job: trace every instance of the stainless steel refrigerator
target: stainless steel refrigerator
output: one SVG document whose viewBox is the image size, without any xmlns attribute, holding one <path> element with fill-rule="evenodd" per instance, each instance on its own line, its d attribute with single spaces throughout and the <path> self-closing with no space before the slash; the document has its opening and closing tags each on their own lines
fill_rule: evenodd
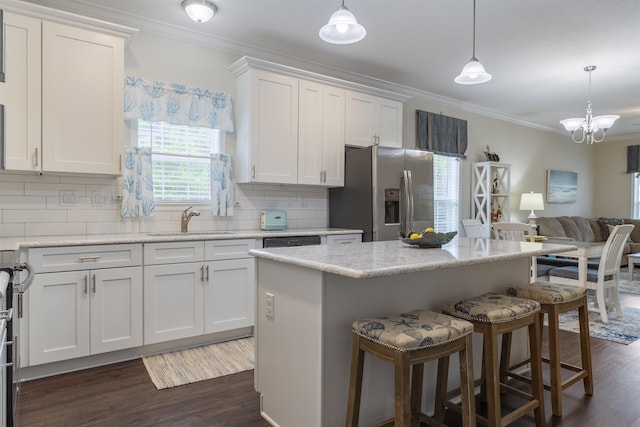
<svg viewBox="0 0 640 427">
<path fill-rule="evenodd" d="M 434 225 L 433 178 L 433 153 L 426 151 L 375 146 L 365 148 L 348 150 L 345 155 L 345 187 L 329 189 L 329 226 L 364 230 L 363 241 L 394 240 L 412 230 L 419 232 Z"/>
</svg>

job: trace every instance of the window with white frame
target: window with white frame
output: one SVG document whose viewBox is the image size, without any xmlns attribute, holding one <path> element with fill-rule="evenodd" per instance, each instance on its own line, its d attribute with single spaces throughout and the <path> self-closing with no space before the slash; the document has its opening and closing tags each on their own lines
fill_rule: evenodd
<svg viewBox="0 0 640 427">
<path fill-rule="evenodd" d="M 434 229 L 438 232 L 448 232 L 458 230 L 459 218 L 460 188 L 460 163 L 458 157 L 453 157 L 438 155 L 434 155 L 433 169 L 434 171 Z"/>
<path fill-rule="evenodd" d="M 211 201 L 211 155 L 222 152 L 221 132 L 215 129 L 185 125 L 176 125 L 165 122 L 154 122 L 138 119 L 137 125 L 138 146 L 150 148 L 152 157 L 152 170 L 155 202 L 180 203 L 207 203 Z"/>
<path fill-rule="evenodd" d="M 632 196 L 633 216 L 634 219 L 640 219 L 640 172 L 631 174 L 633 185 L 632 184 L 633 192 Z"/>
</svg>

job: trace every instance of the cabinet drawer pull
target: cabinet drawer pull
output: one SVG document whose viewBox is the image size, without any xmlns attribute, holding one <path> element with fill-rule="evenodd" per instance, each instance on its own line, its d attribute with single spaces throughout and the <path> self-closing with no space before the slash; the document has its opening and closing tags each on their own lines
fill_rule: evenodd
<svg viewBox="0 0 640 427">
<path fill-rule="evenodd" d="M 88 293 L 88 277 L 86 274 L 84 277 L 84 294 L 87 295 Z"/>
<path fill-rule="evenodd" d="M 39 161 L 38 148 L 35 148 L 35 154 L 34 158 L 35 162 L 35 167 L 38 167 L 39 165 Z"/>
<path fill-rule="evenodd" d="M 96 276 L 94 273 L 92 276 L 92 290 L 95 295 L 96 292 Z"/>
<path fill-rule="evenodd" d="M 206 282 L 209 282 L 209 265 L 207 265 L 206 268 Z"/>
<path fill-rule="evenodd" d="M 201 266 L 201 282 L 204 282 L 204 266 Z"/>
<path fill-rule="evenodd" d="M 82 257 L 78 257 L 78 261 L 82 263 L 82 262 L 93 261 L 97 261 L 102 257 L 100 256 L 80 256 Z"/>
</svg>

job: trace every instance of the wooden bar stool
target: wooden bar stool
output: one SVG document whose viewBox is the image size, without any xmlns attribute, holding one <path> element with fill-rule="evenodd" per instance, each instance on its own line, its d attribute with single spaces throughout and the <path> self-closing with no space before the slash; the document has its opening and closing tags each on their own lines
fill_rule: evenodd
<svg viewBox="0 0 640 427">
<path fill-rule="evenodd" d="M 487 418 L 477 414 L 478 421 L 491 427 L 502 427 L 521 417 L 530 411 L 534 411 L 536 426 L 540 427 L 545 425 L 544 403 L 540 348 L 540 304 L 532 300 L 512 297 L 504 294 L 490 292 L 473 298 L 448 303 L 442 306 L 442 312 L 470 321 L 474 327 L 474 331 L 483 334 L 483 357 L 481 382 L 483 395 L 487 402 Z M 524 327 L 528 327 L 532 375 L 531 394 L 515 388 L 501 381 L 498 360 L 498 334 L 507 334 Z M 511 392 L 526 400 L 526 403 L 503 416 L 500 398 L 501 392 Z M 455 394 L 450 393 L 445 399 L 445 405 L 449 408 L 456 409 L 458 405 L 451 401 Z"/>
<path fill-rule="evenodd" d="M 394 364 L 395 390 L 395 418 L 386 421 L 381 425 L 394 425 L 398 427 L 420 426 L 420 421 L 433 426 L 443 426 L 444 414 L 443 398 L 446 394 L 449 355 L 459 353 L 460 377 L 462 400 L 462 426 L 467 427 L 475 427 L 475 407 L 473 393 L 473 366 L 471 342 L 473 327 L 471 323 L 445 314 L 422 310 L 415 310 L 410 312 L 389 317 L 358 320 L 352 324 L 353 342 L 346 425 L 349 427 L 358 426 L 365 351 L 383 360 Z M 438 360 L 435 412 L 433 417 L 424 414 L 421 409 L 424 363 L 433 360 Z M 411 369 L 411 383 L 408 381 Z"/>
<path fill-rule="evenodd" d="M 552 412 L 554 416 L 562 416 L 562 391 L 582 379 L 585 393 L 589 395 L 593 395 L 593 376 L 591 358 L 588 312 L 586 289 L 581 287 L 562 285 L 546 282 L 535 282 L 527 285 L 509 288 L 506 293 L 512 296 L 534 300 L 541 304 L 541 313 L 547 313 L 548 322 L 549 358 L 542 357 L 542 361 L 548 363 L 550 367 L 550 383 L 543 386 L 551 392 Z M 566 363 L 561 361 L 559 347 L 559 314 L 577 309 L 580 329 L 581 367 Z M 507 375 L 529 383 L 530 378 L 513 371 L 529 362 L 529 359 L 509 367 Z M 573 376 L 562 381 L 561 368 L 576 372 Z M 504 346 L 503 351 L 503 358 L 507 360 L 507 367 L 509 358 L 509 346 Z M 542 325 L 544 314 L 539 318 Z"/>
</svg>

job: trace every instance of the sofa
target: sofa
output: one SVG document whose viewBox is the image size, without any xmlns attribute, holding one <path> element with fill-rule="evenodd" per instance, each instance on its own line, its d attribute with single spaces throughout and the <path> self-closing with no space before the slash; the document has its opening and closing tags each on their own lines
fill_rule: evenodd
<svg viewBox="0 0 640 427">
<path fill-rule="evenodd" d="M 539 235 L 545 236 L 549 239 L 559 239 L 571 241 L 596 242 L 605 242 L 609 235 L 609 226 L 625 224 L 632 224 L 636 226 L 633 230 L 628 241 L 623 250 L 623 255 L 621 259 L 621 266 L 627 265 L 627 254 L 640 252 L 640 225 L 640 220 L 627 218 L 590 218 L 575 216 L 562 216 L 560 217 L 540 217 L 536 219 Z M 544 273 L 545 265 L 556 266 L 560 264 L 569 265 L 573 264 L 575 261 L 564 259 L 557 257 L 538 257 L 539 273 Z M 593 265 L 597 268 L 597 262 Z"/>
</svg>

